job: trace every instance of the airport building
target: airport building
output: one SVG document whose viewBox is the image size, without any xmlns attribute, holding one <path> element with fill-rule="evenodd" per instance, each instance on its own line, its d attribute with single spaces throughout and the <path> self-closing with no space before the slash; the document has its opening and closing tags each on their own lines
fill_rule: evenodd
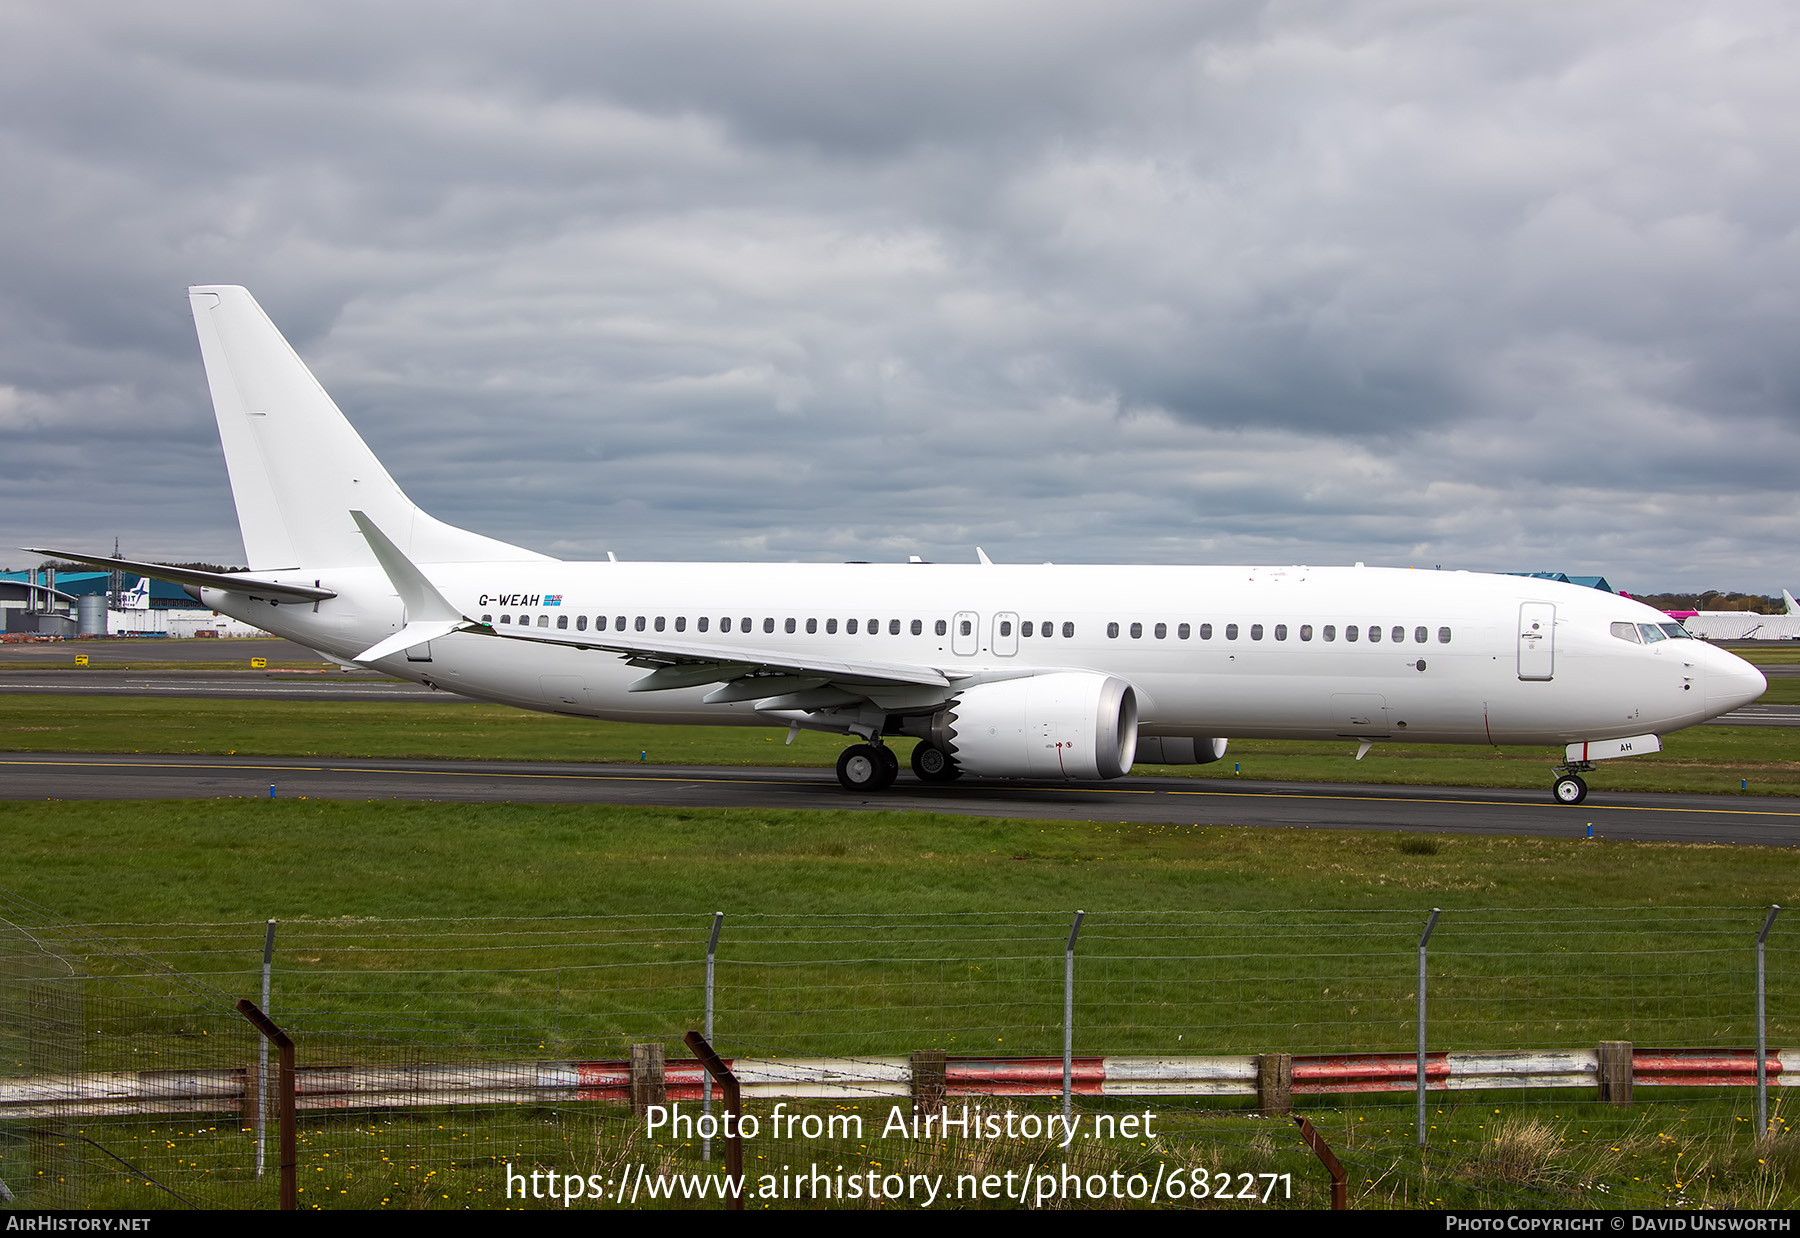
<svg viewBox="0 0 1800 1238">
<path fill-rule="evenodd" d="M 0 572 L 0 611 L 4 616 L 4 633 L 60 637 L 142 635 L 177 637 L 227 637 L 267 635 L 259 629 L 209 609 L 200 608 L 180 586 L 126 573 L 91 571 L 67 571 L 47 568 Z"/>
</svg>

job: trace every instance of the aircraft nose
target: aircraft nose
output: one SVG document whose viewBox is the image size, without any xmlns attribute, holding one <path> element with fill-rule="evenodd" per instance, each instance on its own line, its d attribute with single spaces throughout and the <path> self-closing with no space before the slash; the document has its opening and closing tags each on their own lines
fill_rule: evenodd
<svg viewBox="0 0 1800 1238">
<path fill-rule="evenodd" d="M 1714 651 L 1718 656 L 1710 661 L 1706 676 L 1706 702 L 1708 711 L 1716 716 L 1750 703 L 1761 697 L 1767 688 L 1767 679 L 1759 669 L 1743 659 L 1724 651 Z"/>
</svg>

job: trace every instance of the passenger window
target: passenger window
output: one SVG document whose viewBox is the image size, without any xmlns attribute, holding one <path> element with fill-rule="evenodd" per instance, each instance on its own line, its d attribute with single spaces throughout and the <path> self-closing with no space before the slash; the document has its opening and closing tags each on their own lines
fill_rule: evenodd
<svg viewBox="0 0 1800 1238">
<path fill-rule="evenodd" d="M 806 632 L 809 634 L 816 634 L 818 630 L 818 622 L 816 618 L 809 618 L 806 622 Z"/>
<path fill-rule="evenodd" d="M 914 619 L 911 621 L 910 630 L 912 635 L 917 636 L 921 635 L 923 630 L 922 620 Z"/>
<path fill-rule="evenodd" d="M 1119 626 L 1117 622 L 1109 622 L 1107 626 L 1107 636 L 1115 640 L 1119 634 Z"/>
<path fill-rule="evenodd" d="M 774 629 L 774 621 L 772 617 L 766 617 L 763 622 L 763 631 L 766 633 L 773 633 Z"/>
<path fill-rule="evenodd" d="M 1165 639 L 1167 635 L 1167 624 L 1159 622 L 1154 626 L 1153 633 L 1156 639 Z"/>
<path fill-rule="evenodd" d="M 1347 625 L 1344 629 L 1344 639 L 1348 642 L 1354 642 L 1358 640 L 1359 630 L 1357 625 Z"/>
<path fill-rule="evenodd" d="M 1381 630 L 1379 625 L 1370 624 L 1367 629 L 1367 638 L 1370 643 L 1378 643 L 1381 639 Z"/>
<path fill-rule="evenodd" d="M 1278 641 L 1286 641 L 1288 634 L 1288 630 L 1286 624 L 1277 624 L 1274 629 L 1274 638 Z"/>
<path fill-rule="evenodd" d="M 732 631 L 732 620 L 729 616 L 721 618 L 720 625 L 720 631 L 723 633 L 728 633 Z"/>
<path fill-rule="evenodd" d="M 577 616 L 576 623 L 576 630 L 581 631 L 585 631 L 588 626 L 588 619 L 586 615 Z"/>
<path fill-rule="evenodd" d="M 654 621 L 654 628 L 657 632 L 661 632 L 665 630 L 665 625 L 666 621 L 664 616 L 657 616 Z"/>
<path fill-rule="evenodd" d="M 482 622 L 491 624 L 493 621 L 492 613 L 484 613 L 482 616 Z"/>
<path fill-rule="evenodd" d="M 795 632 L 797 627 L 796 619 L 790 617 L 785 620 L 784 629 L 786 633 L 791 634 Z"/>
<path fill-rule="evenodd" d="M 972 621 L 964 619 L 960 621 L 959 626 L 960 634 L 964 636 L 968 636 L 972 634 Z"/>
<path fill-rule="evenodd" d="M 749 617 L 742 617 L 739 622 L 739 630 L 744 633 L 749 634 L 752 630 L 752 619 Z"/>
<path fill-rule="evenodd" d="M 889 621 L 889 635 L 899 635 L 901 631 L 901 621 L 897 619 L 893 619 Z"/>
<path fill-rule="evenodd" d="M 512 620 L 510 614 L 501 614 L 499 622 L 502 624 L 510 625 Z"/>
<path fill-rule="evenodd" d="M 1263 639 L 1264 629 L 1261 623 L 1251 625 L 1250 635 L 1251 639 L 1259 641 Z"/>
<path fill-rule="evenodd" d="M 1199 635 L 1202 640 L 1210 640 L 1213 636 L 1213 625 L 1209 623 L 1202 623 L 1199 628 Z"/>
<path fill-rule="evenodd" d="M 1189 623 L 1181 623 L 1177 629 L 1177 635 L 1179 640 L 1189 640 L 1191 633 L 1191 629 Z"/>
<path fill-rule="evenodd" d="M 708 631 L 709 627 L 709 617 L 702 616 L 697 619 L 697 628 L 699 632 L 704 633 Z"/>
<path fill-rule="evenodd" d="M 848 619 L 845 624 L 845 630 L 848 635 L 855 635 L 858 631 L 858 620 L 854 619 Z"/>
<path fill-rule="evenodd" d="M 1238 624 L 1226 624 L 1225 634 L 1226 640 L 1235 640 L 1238 638 L 1239 630 Z"/>
<path fill-rule="evenodd" d="M 567 630 L 569 622 L 568 615 L 558 615 L 556 625 L 559 630 Z"/>
<path fill-rule="evenodd" d="M 1613 622 L 1610 626 L 1611 636 L 1634 643 L 1642 643 L 1641 639 L 1635 624 L 1627 622 Z"/>
<path fill-rule="evenodd" d="M 1300 626 L 1299 633 L 1299 637 L 1302 642 L 1310 642 L 1313 638 L 1313 626 L 1309 624 Z"/>
<path fill-rule="evenodd" d="M 836 634 L 838 630 L 838 620 L 835 618 L 828 618 L 825 625 L 827 634 Z"/>
<path fill-rule="evenodd" d="M 1447 644 L 1451 642 L 1451 630 L 1448 626 L 1438 628 L 1437 638 L 1439 643 Z"/>
<path fill-rule="evenodd" d="M 549 625 L 549 616 L 546 614 L 538 616 L 537 626 L 540 628 L 547 628 Z"/>
<path fill-rule="evenodd" d="M 1062 626 L 1062 633 L 1064 638 L 1073 638 L 1076 632 L 1075 623 L 1066 621 Z"/>
<path fill-rule="evenodd" d="M 674 622 L 675 632 L 685 632 L 687 620 L 684 616 L 677 616 Z"/>
<path fill-rule="evenodd" d="M 626 616 L 621 615 L 615 617 L 615 622 L 614 626 L 616 631 L 625 631 L 627 626 L 627 620 Z"/>
<path fill-rule="evenodd" d="M 1423 626 L 1419 626 L 1414 628 L 1414 637 L 1415 643 L 1428 643 L 1429 633 L 1427 628 Z"/>
<path fill-rule="evenodd" d="M 1396 625 L 1391 628 L 1390 635 L 1391 641 L 1396 644 L 1405 642 L 1405 627 Z"/>
<path fill-rule="evenodd" d="M 530 616 L 527 614 L 522 614 L 518 616 L 518 621 L 521 626 L 530 626 Z"/>
<path fill-rule="evenodd" d="M 1335 625 L 1325 625 L 1322 630 L 1322 637 L 1325 642 L 1331 642 L 1335 641 L 1337 632 Z"/>
<path fill-rule="evenodd" d="M 637 616 L 634 621 L 634 626 L 635 630 L 641 632 L 646 629 L 646 618 L 643 616 Z"/>
<path fill-rule="evenodd" d="M 1132 639 L 1141 639 L 1143 632 L 1143 625 L 1139 622 L 1133 622 L 1130 626 L 1130 634 Z"/>
<path fill-rule="evenodd" d="M 1033 637 L 1034 625 L 1032 621 L 1023 621 L 1021 627 L 1021 635 L 1025 638 Z"/>
<path fill-rule="evenodd" d="M 935 621 L 934 630 L 936 635 L 941 637 L 947 634 L 947 622 L 942 619 Z"/>
<path fill-rule="evenodd" d="M 1000 634 L 1003 637 L 1011 635 L 1012 625 L 1010 621 L 1002 620 L 999 626 Z"/>
<path fill-rule="evenodd" d="M 867 625 L 867 634 L 874 635 L 880 634 L 880 621 L 877 619 L 869 619 Z"/>
</svg>

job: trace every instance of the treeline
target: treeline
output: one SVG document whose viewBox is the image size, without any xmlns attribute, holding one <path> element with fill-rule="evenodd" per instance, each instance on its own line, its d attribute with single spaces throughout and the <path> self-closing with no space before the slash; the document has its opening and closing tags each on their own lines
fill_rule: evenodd
<svg viewBox="0 0 1800 1238">
<path fill-rule="evenodd" d="M 1785 604 L 1780 596 L 1771 597 L 1738 593 L 1723 593 L 1710 590 L 1700 593 L 1633 594 L 1635 598 L 1660 610 L 1734 611 L 1763 614 L 1785 614 Z"/>
</svg>

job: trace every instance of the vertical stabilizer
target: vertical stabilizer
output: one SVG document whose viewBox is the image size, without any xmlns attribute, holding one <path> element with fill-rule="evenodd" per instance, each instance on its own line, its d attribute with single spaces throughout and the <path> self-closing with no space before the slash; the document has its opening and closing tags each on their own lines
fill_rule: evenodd
<svg viewBox="0 0 1800 1238">
<path fill-rule="evenodd" d="M 1800 615 L 1800 605 L 1790 591 L 1783 589 L 1782 594 L 1787 615 Z"/>
<path fill-rule="evenodd" d="M 414 563 L 540 559 L 546 556 L 444 524 L 418 509 L 397 485 L 246 289 L 234 286 L 190 287 L 189 296 L 228 468 L 249 567 L 255 571 L 374 564 L 374 555 L 350 512 L 365 511 Z"/>
</svg>

